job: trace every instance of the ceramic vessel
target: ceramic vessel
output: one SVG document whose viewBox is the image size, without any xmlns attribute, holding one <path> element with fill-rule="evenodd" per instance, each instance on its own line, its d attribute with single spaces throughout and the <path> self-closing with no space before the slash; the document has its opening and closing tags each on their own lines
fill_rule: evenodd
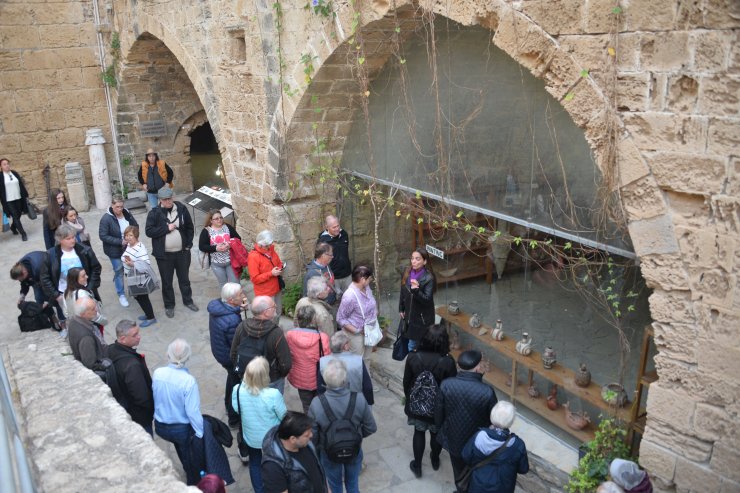
<svg viewBox="0 0 740 493">
<path fill-rule="evenodd" d="M 532 339 L 526 331 L 522 335 L 522 340 L 518 341 L 515 348 L 518 353 L 527 356 L 531 354 L 532 350 L 531 346 L 532 342 Z"/>
<path fill-rule="evenodd" d="M 586 427 L 590 423 L 590 419 L 588 415 L 585 411 L 578 412 L 574 412 L 570 411 L 569 406 L 569 402 L 564 405 L 566 424 L 567 422 L 568 426 L 575 430 L 580 430 Z"/>
<path fill-rule="evenodd" d="M 452 315 L 456 315 L 459 314 L 460 310 L 459 305 L 457 301 L 452 301 L 448 303 L 448 313 Z"/>
<path fill-rule="evenodd" d="M 475 313 L 470 317 L 469 322 L 469 326 L 472 328 L 479 328 L 481 325 L 481 320 L 480 316 L 476 313 Z"/>
<path fill-rule="evenodd" d="M 533 385 L 528 388 L 528 395 L 532 398 L 534 399 L 539 397 L 540 395 L 540 393 L 537 388 Z"/>
<path fill-rule="evenodd" d="M 504 336 L 503 329 L 495 328 L 492 331 L 492 336 L 494 340 L 500 341 L 504 339 Z"/>
<path fill-rule="evenodd" d="M 542 357 L 543 367 L 546 369 L 551 369 L 556 361 L 556 354 L 552 347 L 548 346 L 543 350 Z"/>
<path fill-rule="evenodd" d="M 601 395 L 603 400 L 607 403 L 613 406 L 620 407 L 624 406 L 627 401 L 627 394 L 622 385 L 618 383 L 609 383 L 602 387 Z"/>
<path fill-rule="evenodd" d="M 578 371 L 575 372 L 575 384 L 580 387 L 589 387 L 591 380 L 591 372 L 587 368 L 586 363 L 581 363 Z"/>
<path fill-rule="evenodd" d="M 558 408 L 557 393 L 557 385 L 553 385 L 547 398 L 547 403 L 546 401 L 547 407 L 551 410 L 555 410 Z"/>
</svg>

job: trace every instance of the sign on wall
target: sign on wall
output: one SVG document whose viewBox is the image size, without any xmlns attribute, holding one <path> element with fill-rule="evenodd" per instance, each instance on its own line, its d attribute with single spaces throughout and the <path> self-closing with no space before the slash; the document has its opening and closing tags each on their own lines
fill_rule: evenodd
<svg viewBox="0 0 740 493">
<path fill-rule="evenodd" d="M 140 122 L 140 137 L 157 137 L 166 135 L 166 128 L 165 121 L 161 120 L 154 120 L 152 121 Z"/>
</svg>

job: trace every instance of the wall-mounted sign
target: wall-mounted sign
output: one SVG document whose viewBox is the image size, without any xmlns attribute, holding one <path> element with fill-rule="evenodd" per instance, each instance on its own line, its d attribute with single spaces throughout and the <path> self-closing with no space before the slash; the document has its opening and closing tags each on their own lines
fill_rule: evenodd
<svg viewBox="0 0 740 493">
<path fill-rule="evenodd" d="M 165 121 L 161 120 L 154 120 L 150 121 L 140 122 L 140 137 L 155 137 L 167 135 Z"/>
<path fill-rule="evenodd" d="M 431 255 L 437 257 L 441 259 L 444 259 L 445 255 L 444 256 L 444 251 L 427 244 L 425 246 L 426 251 Z"/>
</svg>

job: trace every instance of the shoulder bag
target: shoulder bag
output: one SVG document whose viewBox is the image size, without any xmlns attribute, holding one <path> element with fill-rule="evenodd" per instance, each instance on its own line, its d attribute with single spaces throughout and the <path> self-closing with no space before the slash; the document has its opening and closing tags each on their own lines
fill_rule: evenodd
<svg viewBox="0 0 740 493">
<path fill-rule="evenodd" d="M 383 336 L 382 331 L 380 328 L 377 318 L 369 322 L 366 319 L 362 305 L 355 288 L 351 290 L 356 299 L 361 312 L 364 326 L 364 346 L 374 347 L 382 340 Z"/>
</svg>

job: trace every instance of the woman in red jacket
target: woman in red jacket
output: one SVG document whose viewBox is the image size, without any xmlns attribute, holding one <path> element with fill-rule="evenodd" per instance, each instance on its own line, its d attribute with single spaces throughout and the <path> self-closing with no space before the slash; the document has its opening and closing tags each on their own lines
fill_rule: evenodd
<svg viewBox="0 0 740 493">
<path fill-rule="evenodd" d="M 314 309 L 310 306 L 305 306 L 298 309 L 295 316 L 297 328 L 288 331 L 285 336 L 291 353 L 292 364 L 290 372 L 287 377 L 288 381 L 298 390 L 304 413 L 307 413 L 312 400 L 317 394 L 317 364 L 322 356 L 331 354 L 330 343 L 328 335 L 318 329 Z"/>
<path fill-rule="evenodd" d="M 281 285 L 283 269 L 285 265 L 281 260 L 274 248 L 273 241 L 273 234 L 268 230 L 262 230 L 256 237 L 254 248 L 248 255 L 248 269 L 251 280 L 253 284 L 255 296 L 269 296 L 273 297 L 276 307 L 276 317 L 279 318 L 282 313 L 282 300 L 281 291 L 285 284 Z"/>
</svg>

